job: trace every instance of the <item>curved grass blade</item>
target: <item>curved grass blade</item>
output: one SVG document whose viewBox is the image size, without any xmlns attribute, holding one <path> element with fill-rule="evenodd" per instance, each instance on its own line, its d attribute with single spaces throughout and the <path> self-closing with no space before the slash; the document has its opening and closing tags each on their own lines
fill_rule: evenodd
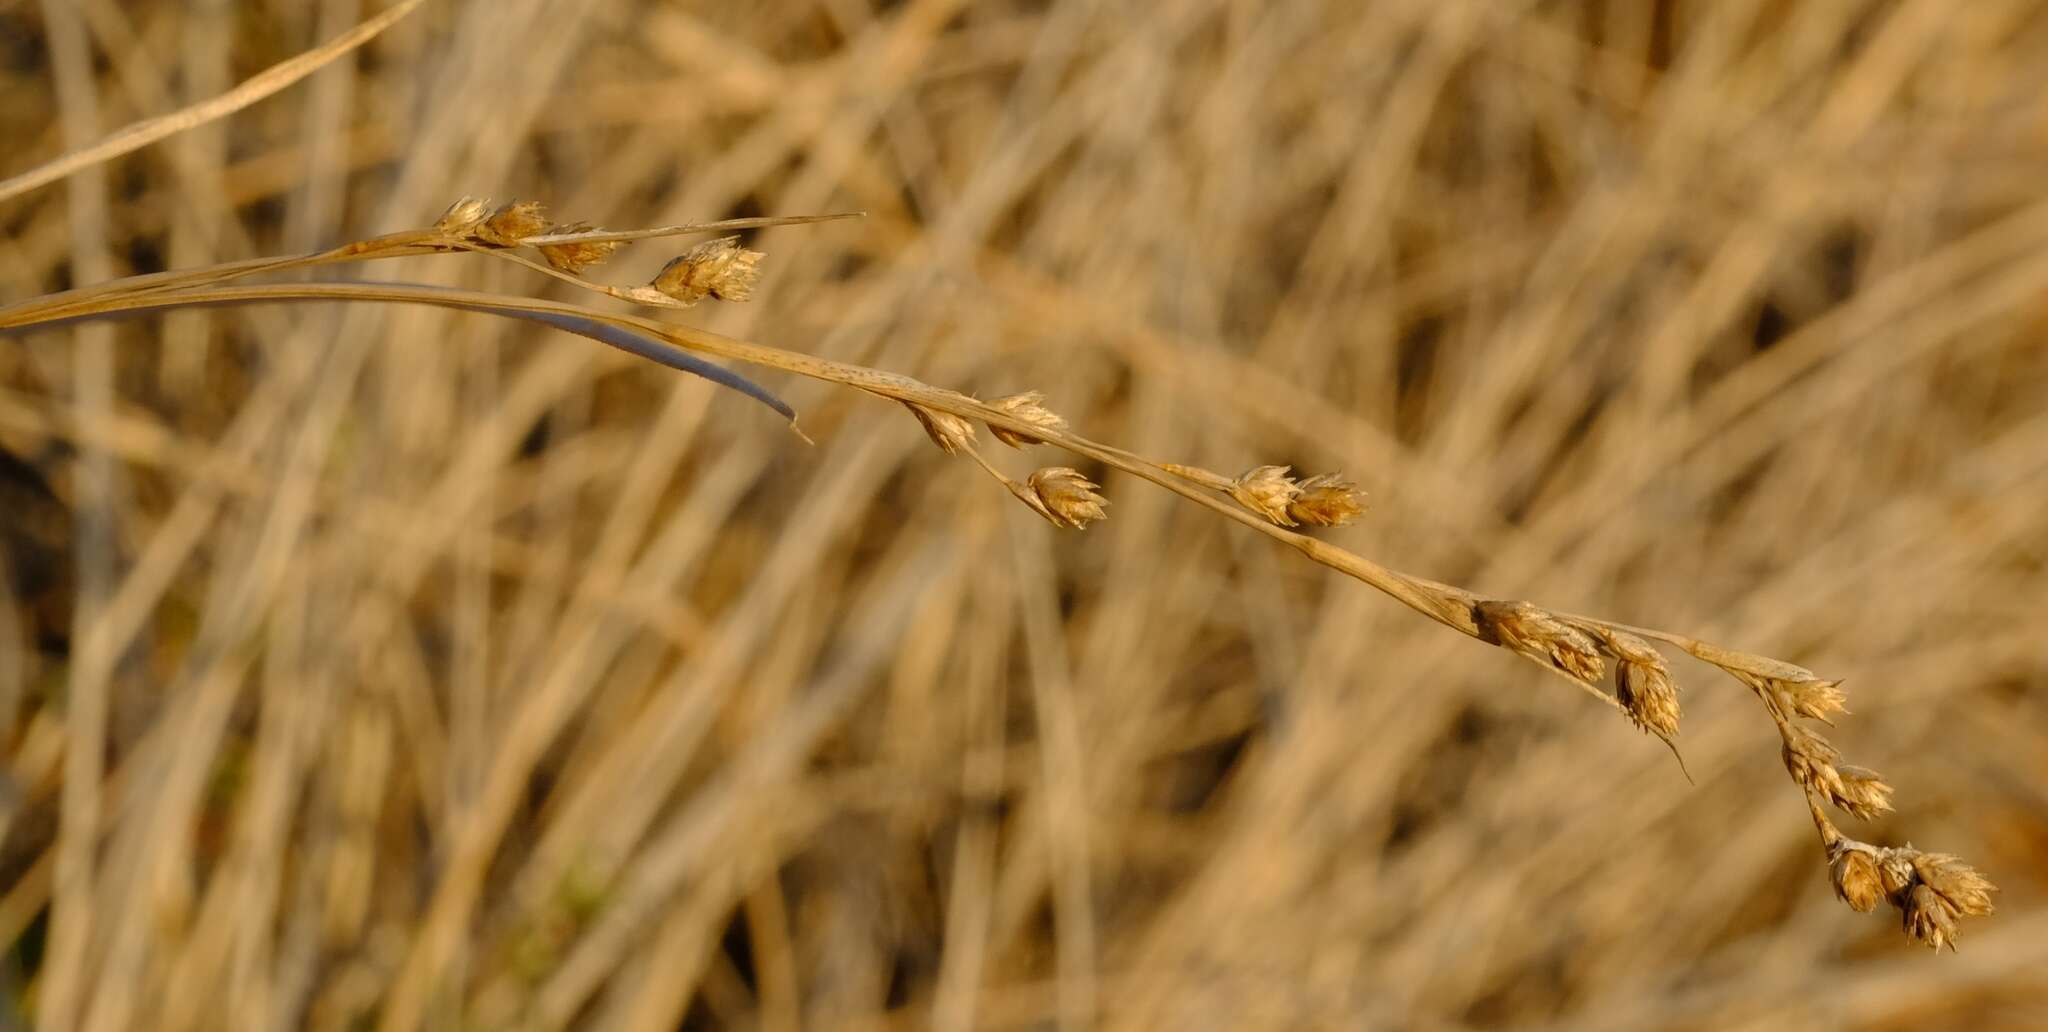
<svg viewBox="0 0 2048 1032">
<path fill-rule="evenodd" d="M 224 307 L 281 300 L 427 301 L 441 306 L 533 322 L 587 337 L 639 357 L 704 379 L 747 396 L 780 414 L 800 437 L 809 440 L 796 425 L 797 415 L 793 408 L 768 389 L 741 374 L 675 346 L 600 319 L 564 312 L 488 303 L 467 297 L 400 298 L 298 296 L 294 297 L 194 297 L 174 292 L 153 296 L 141 304 L 130 303 L 97 311 L 0 327 L 0 333 L 19 334 L 90 321 L 132 316 L 169 308 Z M 413 286 L 385 284 L 379 286 Z"/>
<path fill-rule="evenodd" d="M 524 319 L 582 335 L 659 364 L 698 376 L 752 398 L 780 414 L 794 426 L 797 417 L 794 409 L 770 391 L 735 371 L 661 342 L 615 326 L 580 317 L 548 312 L 533 312 L 507 308 L 485 308 L 479 305 L 478 309 L 509 317 Z"/>
</svg>

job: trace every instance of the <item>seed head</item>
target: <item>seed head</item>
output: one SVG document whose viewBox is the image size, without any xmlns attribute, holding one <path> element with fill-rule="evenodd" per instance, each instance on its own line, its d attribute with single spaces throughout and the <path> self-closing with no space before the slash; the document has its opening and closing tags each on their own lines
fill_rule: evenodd
<svg viewBox="0 0 2048 1032">
<path fill-rule="evenodd" d="M 1628 718 L 1640 728 L 1668 741 L 1677 733 L 1681 711 L 1665 657 L 1647 641 L 1635 635 L 1596 624 L 1585 627 L 1617 661 L 1615 676 L 1616 697 Z"/>
<path fill-rule="evenodd" d="M 747 301 L 759 274 L 757 266 L 765 254 L 741 247 L 737 235 L 704 242 L 669 262 L 652 282 L 653 288 L 686 306 L 694 304 L 708 296 L 730 301 Z"/>
<path fill-rule="evenodd" d="M 1914 884 L 1902 905 L 1904 929 L 1909 936 L 1937 951 L 1946 945 L 1954 952 L 1959 913 L 1942 896 L 1926 884 Z"/>
<path fill-rule="evenodd" d="M 539 250 L 547 262 L 556 269 L 573 274 L 579 274 L 586 268 L 602 263 L 623 246 L 621 241 L 570 241 L 540 246 Z M 553 227 L 550 234 L 572 234 L 593 232 L 593 227 L 587 223 L 578 223 Z"/>
<path fill-rule="evenodd" d="M 905 403 L 935 444 L 948 455 L 953 454 L 970 445 L 975 436 L 974 426 L 966 420 L 953 414 L 925 407 L 909 402 Z"/>
<path fill-rule="evenodd" d="M 1475 606 L 1473 615 L 1482 637 L 1527 657 L 1564 672 L 1583 683 L 1594 686 L 1605 674 L 1605 662 L 1598 646 L 1590 635 L 1529 602 L 1509 601 L 1487 601 Z"/>
<path fill-rule="evenodd" d="M 1677 734 L 1681 712 L 1676 691 L 1663 660 L 1660 656 L 1654 664 L 1625 658 L 1618 663 L 1616 671 L 1616 696 L 1629 719 L 1640 728 L 1668 741 Z"/>
<path fill-rule="evenodd" d="M 1028 485 L 1042 506 L 1040 512 L 1056 525 L 1077 529 L 1084 528 L 1087 523 L 1106 518 L 1107 500 L 1097 492 L 1098 485 L 1090 481 L 1073 469 L 1065 467 L 1051 467 L 1037 470 L 1028 477 Z"/>
<path fill-rule="evenodd" d="M 548 226 L 542 205 L 538 202 L 526 201 L 515 201 L 500 207 L 486 220 L 473 228 L 472 233 L 478 240 L 503 247 L 517 246 L 527 238 L 542 234 Z"/>
<path fill-rule="evenodd" d="M 1831 848 L 1830 879 L 1837 896 L 1857 912 L 1870 913 L 1886 896 L 1874 851 L 1860 843 L 1855 843 L 1845 839 L 1838 842 Z"/>
<path fill-rule="evenodd" d="M 1043 406 L 1044 395 L 1036 391 L 1027 391 L 997 398 L 987 402 L 990 406 L 1001 410 L 1030 425 L 1048 430 L 1064 430 L 1068 424 L 1064 419 Z M 1040 438 L 990 424 L 989 429 L 997 439 L 1014 448 L 1043 443 Z"/>
<path fill-rule="evenodd" d="M 1289 508 L 1301 494 L 1301 486 L 1288 475 L 1290 466 L 1267 465 L 1253 468 L 1232 481 L 1228 489 L 1231 495 L 1244 507 L 1263 516 L 1277 525 L 1289 527 L 1296 526 L 1297 522 L 1289 513 Z"/>
<path fill-rule="evenodd" d="M 1845 695 L 1840 689 L 1841 681 L 1822 678 L 1810 670 L 1795 664 L 1759 656 L 1743 656 L 1737 665 L 1722 664 L 1727 671 L 1752 688 L 1768 705 L 1796 716 L 1830 723 L 1833 715 L 1845 712 Z"/>
<path fill-rule="evenodd" d="M 1894 789 L 1875 771 L 1857 766 L 1841 765 L 1836 769 L 1843 785 L 1840 795 L 1833 800 L 1838 807 L 1860 819 L 1871 820 L 1893 812 L 1891 799 Z"/>
<path fill-rule="evenodd" d="M 1841 759 L 1840 753 L 1821 735 L 1800 727 L 1792 727 L 1784 739 L 1782 756 L 1789 773 L 1795 782 L 1831 798 L 1841 782 L 1835 766 Z"/>
<path fill-rule="evenodd" d="M 1845 712 L 1846 695 L 1840 690 L 1840 681 L 1815 678 L 1810 680 L 1777 679 L 1772 682 L 1785 708 L 1799 716 L 1828 723 L 1832 715 Z"/>
<path fill-rule="evenodd" d="M 1782 754 L 1788 772 L 1796 783 L 1828 800 L 1843 811 L 1862 819 L 1874 819 L 1892 811 L 1890 799 L 1893 790 L 1876 772 L 1860 767 L 1842 765 L 1840 752 L 1820 735 L 1803 727 L 1787 725 Z"/>
<path fill-rule="evenodd" d="M 1991 895 L 1997 888 L 1989 879 L 1953 855 L 1915 852 L 1910 861 L 1917 879 L 1940 896 L 1957 914 L 1973 916 L 1987 915 L 1994 912 Z"/>
<path fill-rule="evenodd" d="M 465 238 L 491 213 L 488 200 L 465 196 L 450 206 L 434 224 L 434 229 L 447 237 Z"/>
<path fill-rule="evenodd" d="M 1340 526 L 1349 522 L 1365 510 L 1365 495 L 1340 474 L 1328 474 L 1310 477 L 1300 482 L 1298 494 L 1287 507 L 1288 516 L 1300 523 L 1315 526 Z"/>
</svg>

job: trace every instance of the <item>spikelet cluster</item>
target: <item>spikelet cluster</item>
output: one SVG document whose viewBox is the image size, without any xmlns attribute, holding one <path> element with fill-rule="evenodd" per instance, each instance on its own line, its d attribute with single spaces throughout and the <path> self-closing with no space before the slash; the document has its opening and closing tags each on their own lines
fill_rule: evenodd
<svg viewBox="0 0 2048 1032">
<path fill-rule="evenodd" d="M 1044 395 L 1037 391 L 1026 391 L 992 399 L 986 404 L 1040 430 L 1057 431 L 1066 429 L 1068 421 L 1044 407 Z M 1041 438 L 991 424 L 988 428 L 998 440 L 1013 448 L 1045 443 Z"/>
<path fill-rule="evenodd" d="M 1032 507 L 1056 526 L 1081 530 L 1089 523 L 1106 518 L 1107 500 L 1097 492 L 1099 486 L 1070 467 L 1049 467 L 1034 471 L 1029 477 L 1027 483 L 1031 496 L 1037 503 Z"/>
<path fill-rule="evenodd" d="M 540 202 L 514 201 L 495 207 L 485 200 L 466 196 L 449 207 L 434 223 L 433 231 L 447 238 L 499 248 L 535 247 L 550 267 L 574 276 L 611 258 L 625 243 L 617 239 L 578 239 L 605 235 L 585 221 L 551 225 Z M 592 285 L 595 290 L 638 303 L 687 308 L 709 296 L 728 301 L 748 301 L 758 280 L 762 253 L 741 246 L 736 235 L 703 242 L 668 262 L 647 286 L 622 289 Z"/>
<path fill-rule="evenodd" d="M 1727 651 L 1656 631 L 1638 634 L 1595 619 L 1566 616 L 1523 601 L 1485 600 L 1444 588 L 1442 602 L 1469 608 L 1470 632 L 1597 690 L 1612 660 L 1612 700 L 1632 724 L 1674 746 L 1682 711 L 1667 659 L 1643 634 L 1675 644 L 1743 681 L 1761 701 L 1781 732 L 1781 758 L 1791 780 L 1806 794 L 1827 851 L 1828 878 L 1837 896 L 1859 913 L 1887 904 L 1897 909 L 1906 935 L 1937 950 L 1956 945 L 1961 918 L 1992 913 L 1992 882 L 1952 855 L 1872 845 L 1845 837 L 1826 816 L 1825 805 L 1868 821 L 1892 812 L 1893 788 L 1877 772 L 1847 763 L 1832 742 L 1798 721 L 1830 723 L 1848 710 L 1840 683 L 1784 661 Z M 1279 528 L 1339 526 L 1356 519 L 1365 509 L 1365 494 L 1339 473 L 1296 477 L 1289 466 L 1264 463 L 1233 477 L 1169 463 L 1157 467 L 1229 497 L 1242 509 Z M 432 230 L 442 236 L 499 248 L 534 246 L 553 269 L 575 276 L 604 261 L 622 245 L 617 241 L 578 238 L 604 235 L 582 222 L 550 228 L 539 203 L 518 201 L 494 207 L 483 199 L 463 198 L 441 215 Z M 1057 527 L 1079 529 L 1105 518 L 1108 503 L 1098 485 L 1070 466 L 1040 467 L 1021 482 L 1001 474 L 975 449 L 975 422 L 955 413 L 900 398 L 942 452 L 970 455 L 1024 504 Z M 669 262 L 647 286 L 611 293 L 645 303 L 688 307 L 708 297 L 737 301 L 751 297 L 763 256 L 730 236 L 703 242 Z M 1023 390 L 985 403 L 1012 425 L 987 424 L 994 438 L 1015 449 L 1043 443 L 1067 430 L 1067 421 L 1047 407 L 1041 392 Z"/>
<path fill-rule="evenodd" d="M 579 274 L 588 268 L 604 262 L 623 246 L 623 242 L 612 240 L 581 241 L 573 240 L 542 245 L 538 249 L 551 267 L 572 274 Z M 581 234 L 596 232 L 590 224 L 581 222 L 553 227 L 551 235 Z"/>
<path fill-rule="evenodd" d="M 1526 601 L 1484 601 L 1475 606 L 1473 615 L 1482 637 L 1546 666 L 1552 667 L 1589 686 L 1597 684 L 1605 674 L 1605 662 L 1600 647 L 1592 636 L 1546 610 Z"/>
<path fill-rule="evenodd" d="M 1223 477 L 1198 467 L 1164 464 L 1164 469 L 1226 494 L 1245 509 L 1280 527 L 1339 526 L 1349 523 L 1365 510 L 1365 493 L 1341 474 L 1321 474 L 1298 480 L 1291 475 L 1291 467 L 1280 465 L 1259 465 L 1233 478 Z"/>
<path fill-rule="evenodd" d="M 708 296 L 729 301 L 747 301 L 759 276 L 758 265 L 764 254 L 740 246 L 737 235 L 703 242 L 669 262 L 650 284 L 653 289 L 685 306 L 693 305 Z"/>
<path fill-rule="evenodd" d="M 1961 917 L 1989 915 L 1995 911 L 1991 896 L 1997 888 L 1979 872 L 1953 855 L 1920 851 L 1912 847 L 1884 848 L 1838 836 L 1830 843 L 1830 881 L 1838 897 L 1857 912 L 1873 911 L 1881 901 L 1898 908 L 1903 930 L 1910 938 L 1937 951 L 1945 946 L 1955 951 Z"/>
<path fill-rule="evenodd" d="M 1615 660 L 1615 696 L 1629 720 L 1641 729 L 1669 742 L 1678 733 L 1681 711 L 1676 689 L 1665 657 L 1646 641 L 1635 635 L 1595 625 L 1589 629 Z"/>
<path fill-rule="evenodd" d="M 529 238 L 540 235 L 548 229 L 549 224 L 541 203 L 529 201 L 513 201 L 499 208 L 488 217 L 470 227 L 469 234 L 479 241 L 502 247 L 517 247 Z"/>
<path fill-rule="evenodd" d="M 903 403 L 911 411 L 935 445 L 948 455 L 956 454 L 970 447 L 975 437 L 975 430 L 973 424 L 954 414 L 910 402 Z"/>
</svg>

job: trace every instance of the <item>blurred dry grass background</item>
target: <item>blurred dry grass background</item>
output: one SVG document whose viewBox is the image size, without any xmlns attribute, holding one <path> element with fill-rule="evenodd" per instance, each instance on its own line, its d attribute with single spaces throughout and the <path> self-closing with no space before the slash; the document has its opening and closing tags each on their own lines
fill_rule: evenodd
<svg viewBox="0 0 2048 1032">
<path fill-rule="evenodd" d="M 1662 747 L 1539 672 L 1143 485 L 1108 476 L 1113 518 L 1081 534 L 1053 532 L 886 404 L 810 382 L 780 382 L 819 445 L 807 448 L 745 400 L 563 335 L 429 310 L 304 307 L 206 312 L 0 341 L 0 1020 L 98 1028 L 604 1028 L 2036 1028 L 2048 1015 L 2048 174 L 2048 10 L 2035 0 L 1510 0 L 698 3 L 435 0 L 359 54 L 259 106 L 0 207 L 0 293 L 9 301 L 109 275 L 295 250 L 425 223 L 461 193 L 542 198 L 559 215 L 619 227 L 860 207 L 868 220 L 759 233 L 767 274 L 754 302 L 690 313 L 710 328 L 992 395 L 1035 387 L 1091 437 L 1230 472 L 1263 461 L 1350 472 L 1376 509 L 1332 539 L 1405 569 L 1479 590 L 1696 633 L 1847 677 L 1854 711 L 1836 740 L 1900 786 L 1899 812 L 1861 837 L 1958 851 L 2002 883 L 2001 909 L 1940 958 L 1836 902 L 1769 724 L 1736 684 L 1685 665 L 1687 785 Z M 7 175 L 121 124 L 206 97 L 383 9 L 359 0 L 0 3 Z M 491 263 L 439 257 L 375 267 L 366 276 L 554 293 L 561 286 Z M 669 252 L 625 254 L 614 281 L 642 282 Z M 65 841 L 90 877 L 54 878 Z"/>
</svg>

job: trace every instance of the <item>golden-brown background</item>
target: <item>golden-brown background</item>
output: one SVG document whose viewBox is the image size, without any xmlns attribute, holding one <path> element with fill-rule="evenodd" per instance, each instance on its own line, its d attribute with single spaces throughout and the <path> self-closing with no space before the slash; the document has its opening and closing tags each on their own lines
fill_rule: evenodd
<svg viewBox="0 0 2048 1032">
<path fill-rule="evenodd" d="M 558 217 L 622 226 L 862 208 L 866 220 L 757 233 L 767 275 L 754 301 L 686 313 L 717 331 L 911 374 L 986 396 L 1035 387 L 1090 437 L 1231 472 L 1263 461 L 1352 474 L 1375 509 L 1329 539 L 1425 577 L 1704 636 L 1846 677 L 1853 711 L 1834 739 L 1899 785 L 1899 812 L 1858 835 L 1960 853 L 2002 884 L 2001 909 L 1942 957 L 1838 903 L 1767 719 L 1739 684 L 1683 665 L 1687 781 L 1664 748 L 1556 680 L 1139 482 L 1104 476 L 1112 518 L 1080 534 L 1050 529 L 892 406 L 838 387 L 763 376 L 801 409 L 811 448 L 750 402 L 564 335 L 437 311 L 310 307 L 207 311 L 0 340 L 0 1027 L 209 1028 L 1908 1028 L 2048 1026 L 2048 127 L 2048 13 L 2037 0 L 1326 0 L 843 0 L 750 4 L 434 0 L 361 51 L 246 111 L 0 205 L 0 301 L 135 271 L 306 249 L 424 224 L 462 193 L 544 200 Z M 17 0 L 0 5 L 2 176 L 223 89 L 384 9 L 358 0 Z M 480 258 L 382 263 L 361 275 L 558 295 L 562 285 Z M 598 276 L 643 283 L 678 245 L 626 251 Z"/>
</svg>

